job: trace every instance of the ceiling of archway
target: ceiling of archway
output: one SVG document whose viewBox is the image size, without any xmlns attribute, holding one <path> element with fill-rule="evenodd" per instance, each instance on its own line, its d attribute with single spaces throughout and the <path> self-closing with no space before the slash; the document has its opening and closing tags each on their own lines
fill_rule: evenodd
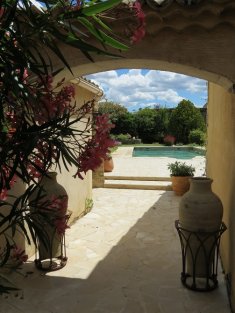
<svg viewBox="0 0 235 313">
<path fill-rule="evenodd" d="M 197 5 L 201 2 L 203 2 L 203 0 L 146 0 L 146 3 L 151 7 L 156 10 L 161 10 L 166 8 L 171 5 L 171 4 L 175 2 L 182 6 L 193 6 Z"/>
<path fill-rule="evenodd" d="M 142 2 L 146 2 L 150 7 L 156 10 L 162 10 L 174 3 L 181 5 L 179 6 L 190 7 L 195 7 L 204 2 L 205 3 L 220 3 L 225 2 L 222 0 L 146 0 L 142 0 Z M 226 0 L 224 1 L 226 2 Z"/>
<path fill-rule="evenodd" d="M 176 72 L 201 78 L 208 80 L 223 86 L 228 90 L 235 91 L 235 67 L 231 66 L 235 61 L 235 0 L 140 0 L 143 4 L 143 8 L 146 18 L 146 34 L 142 41 L 135 45 L 130 46 L 130 49 L 126 52 L 121 54 L 121 58 L 113 59 L 100 55 L 94 57 L 95 62 L 92 63 L 74 49 L 63 47 L 63 52 L 77 76 L 105 71 L 116 68 L 146 68 L 157 69 Z M 125 25 L 132 21 L 133 16 L 129 16 L 121 15 L 121 21 L 115 18 L 120 13 L 117 6 L 112 12 L 114 18 L 110 19 L 111 27 L 118 38 L 126 38 Z M 54 64 L 59 68 L 61 64 Z"/>
</svg>

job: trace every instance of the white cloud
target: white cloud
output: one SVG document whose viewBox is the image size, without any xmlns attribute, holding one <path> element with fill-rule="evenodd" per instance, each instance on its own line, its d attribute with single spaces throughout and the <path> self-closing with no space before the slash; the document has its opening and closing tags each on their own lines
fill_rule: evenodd
<svg viewBox="0 0 235 313">
<path fill-rule="evenodd" d="M 190 92 L 203 92 L 205 91 L 206 83 L 205 81 L 194 77 L 188 76 L 181 74 L 170 72 L 159 71 L 155 71 L 151 70 L 145 75 L 151 80 L 151 84 L 158 85 L 159 88 L 165 88 L 170 86 L 175 89 L 182 90 L 186 90 Z"/>
<path fill-rule="evenodd" d="M 158 94 L 158 98 L 161 100 L 168 102 L 172 102 L 174 104 L 178 104 L 182 99 L 183 101 L 183 97 L 179 96 L 177 92 L 175 90 L 169 89 L 166 91 L 161 91 L 156 94 Z"/>
<path fill-rule="evenodd" d="M 188 99 L 197 105 L 203 101 L 198 99 L 206 98 L 207 94 L 206 82 L 200 79 L 176 73 L 152 70 L 143 73 L 143 71 L 139 69 L 133 69 L 129 70 L 124 70 L 103 72 L 87 76 L 88 80 L 89 78 L 104 89 L 106 99 L 119 103 L 127 107 L 131 107 L 135 106 L 139 107 L 150 106 L 154 104 L 162 104 L 170 107 L 178 104 L 184 98 Z M 197 102 L 195 103 L 195 98 Z"/>
</svg>

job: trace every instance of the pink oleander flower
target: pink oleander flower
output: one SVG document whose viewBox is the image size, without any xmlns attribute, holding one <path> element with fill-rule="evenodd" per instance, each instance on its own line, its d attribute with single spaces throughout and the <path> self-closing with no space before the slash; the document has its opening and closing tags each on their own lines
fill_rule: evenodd
<svg viewBox="0 0 235 313">
<path fill-rule="evenodd" d="M 0 7 L 0 20 L 4 14 L 4 10 L 6 10 L 2 7 Z"/>
<path fill-rule="evenodd" d="M 62 115 L 68 109 L 71 113 L 74 109 L 71 103 L 75 96 L 75 87 L 72 85 L 62 87 L 59 91 L 55 91 L 55 89 L 62 86 L 64 79 L 57 83 L 56 87 L 53 87 L 53 79 L 50 75 L 43 78 L 34 85 L 28 87 L 31 93 L 36 95 L 38 100 L 31 103 L 32 108 L 34 115 L 34 117 L 38 124 L 40 125 L 50 120 Z M 37 102 L 40 102 L 40 106 L 38 106 Z"/>
<path fill-rule="evenodd" d="M 54 224 L 56 228 L 56 230 L 59 235 L 63 235 L 65 233 L 66 229 L 70 228 L 67 224 L 67 216 L 66 216 L 59 218 L 55 219 Z"/>
<path fill-rule="evenodd" d="M 15 174 L 11 180 L 10 179 L 9 185 L 6 184 L 6 180 L 8 180 L 10 174 L 9 170 L 5 167 L 3 165 L 2 170 L 3 171 L 5 176 L 3 181 L 3 185 L 1 190 L 0 193 L 0 200 L 1 200 L 5 201 L 7 198 L 8 191 L 15 183 L 17 179 L 17 177 Z"/>
<path fill-rule="evenodd" d="M 41 175 L 40 169 L 45 172 L 48 169 L 45 167 L 45 163 L 44 160 L 50 158 L 50 159 L 55 161 L 57 158 L 57 152 L 58 154 L 56 147 L 53 145 L 51 145 L 50 150 L 48 143 L 42 140 L 38 140 L 37 145 L 32 156 L 31 155 L 30 160 L 27 166 L 27 171 L 31 178 L 36 179 L 34 178 L 39 178 Z"/>
<path fill-rule="evenodd" d="M 144 24 L 145 22 L 145 15 L 142 9 L 141 4 L 139 1 L 135 1 L 134 4 L 131 5 L 131 6 L 134 10 L 135 11 L 135 15 L 138 19 L 140 23 L 140 24 Z"/>
<path fill-rule="evenodd" d="M 93 137 L 86 143 L 86 146 L 79 156 L 78 159 L 78 164 L 79 164 L 77 172 L 74 177 L 78 176 L 81 179 L 83 179 L 82 172 L 86 173 L 89 170 L 95 170 L 101 165 L 102 161 L 106 156 L 109 151 L 109 148 L 113 147 L 116 145 L 115 141 L 109 137 L 109 131 L 115 126 L 110 122 L 108 113 L 103 115 L 97 116 L 95 120 L 95 133 Z"/>
<path fill-rule="evenodd" d="M 131 37 L 131 41 L 132 43 L 136 43 L 142 40 L 146 33 L 145 28 L 146 24 L 145 19 L 145 15 L 142 9 L 141 5 L 139 1 L 137 1 L 132 4 L 130 4 L 130 7 L 134 10 L 136 18 L 137 18 L 139 26 L 138 24 L 137 28 L 133 31 L 133 33 Z"/>
<path fill-rule="evenodd" d="M 67 225 L 67 221 L 68 219 L 66 214 L 68 205 L 68 197 L 67 195 L 61 196 L 52 195 L 49 201 L 50 201 L 48 208 L 53 210 L 55 214 L 55 218 L 53 219 L 53 223 L 56 228 L 56 230 L 59 235 L 62 235 L 66 232 L 64 231 L 70 227 Z"/>
<path fill-rule="evenodd" d="M 66 195 L 62 196 L 52 195 L 49 199 L 45 198 L 45 200 L 43 197 L 41 205 L 38 209 L 47 214 L 49 214 L 51 223 L 55 226 L 57 233 L 60 235 L 64 234 L 66 229 L 70 227 L 67 225 L 68 215 L 66 214 L 68 205 L 68 196 Z"/>
<path fill-rule="evenodd" d="M 19 123 L 19 122 L 18 118 L 15 112 L 11 112 L 10 111 L 6 112 L 6 118 L 9 130 L 12 131 L 14 130 L 15 132 L 17 127 Z"/>
<path fill-rule="evenodd" d="M 61 196 L 52 195 L 49 201 L 50 203 L 48 207 L 50 209 L 55 210 L 56 214 L 64 216 L 66 212 L 68 205 L 68 197 L 67 195 Z"/>
<path fill-rule="evenodd" d="M 131 38 L 131 42 L 134 43 L 136 43 L 142 40 L 142 39 L 145 35 L 146 31 L 145 30 L 145 26 L 140 26 L 142 27 L 138 27 L 134 32 Z"/>
<path fill-rule="evenodd" d="M 25 250 L 22 249 L 22 248 L 15 246 L 14 245 L 12 249 L 11 258 L 15 261 L 20 261 L 20 263 L 23 263 L 27 261 L 28 259 L 28 255 L 25 254 Z"/>
<path fill-rule="evenodd" d="M 3 188 L 0 193 L 0 200 L 4 200 L 4 202 L 7 198 L 7 189 L 5 188 Z"/>
<path fill-rule="evenodd" d="M 29 74 L 28 73 L 28 69 L 24 69 L 23 78 L 23 80 L 26 80 L 28 78 Z"/>
<path fill-rule="evenodd" d="M 164 143 L 173 145 L 175 143 L 176 139 L 174 136 L 170 135 L 166 135 L 163 140 L 164 142 Z"/>
</svg>

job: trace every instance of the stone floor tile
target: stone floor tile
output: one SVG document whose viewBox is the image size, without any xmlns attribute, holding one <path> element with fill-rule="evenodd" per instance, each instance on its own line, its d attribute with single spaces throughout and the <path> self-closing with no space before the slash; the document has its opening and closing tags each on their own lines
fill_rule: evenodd
<svg viewBox="0 0 235 313">
<path fill-rule="evenodd" d="M 94 206 L 92 211 L 72 225 L 66 236 L 68 261 L 66 266 L 61 270 L 49 273 L 42 273 L 34 268 L 33 263 L 28 262 L 22 270 L 22 274 L 28 271 L 34 272 L 30 276 L 24 277 L 18 274 L 11 275 L 11 279 L 23 289 L 25 299 L 21 300 L 12 297 L 8 300 L 0 299 L 0 312 L 7 313 L 164 313 L 229 313 L 229 307 L 225 284 L 221 272 L 219 272 L 219 289 L 209 293 L 199 293 L 191 291 L 183 287 L 180 282 L 181 262 L 181 256 L 180 245 L 177 233 L 174 227 L 174 222 L 178 215 L 178 205 L 180 198 L 169 192 L 142 190 L 113 190 L 100 188 L 93 191 Z"/>
</svg>

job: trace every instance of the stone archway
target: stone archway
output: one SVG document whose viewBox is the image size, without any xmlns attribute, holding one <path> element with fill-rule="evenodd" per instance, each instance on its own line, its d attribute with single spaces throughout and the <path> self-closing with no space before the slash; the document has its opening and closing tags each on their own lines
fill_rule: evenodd
<svg viewBox="0 0 235 313">
<path fill-rule="evenodd" d="M 203 1 L 191 1 L 199 3 L 192 6 L 182 6 L 177 2 L 185 2 L 180 0 L 176 1 L 166 1 L 172 3 L 165 8 L 161 8 L 154 10 L 145 3 L 143 7 L 146 17 L 146 36 L 140 43 L 131 46 L 127 52 L 120 54 L 121 58 L 116 59 L 105 56 L 98 56 L 94 55 L 94 63 L 90 62 L 82 53 L 70 47 L 61 45 L 61 49 L 72 69 L 75 76 L 79 76 L 104 71 L 111 69 L 126 68 L 147 68 L 171 71 L 193 76 L 207 80 L 220 85 L 229 91 L 233 91 L 235 80 L 235 68 L 231 66 L 235 59 L 235 4 L 232 0 L 222 1 L 217 0 Z M 121 26 L 119 20 L 113 22 L 111 26 L 115 33 L 121 38 L 125 38 L 125 24 L 131 23 L 131 18 L 124 20 Z M 73 75 L 68 71 L 64 71 L 59 75 L 69 80 Z M 55 68 L 62 65 L 58 62 L 54 62 Z M 89 42 L 92 42 L 92 38 L 89 38 Z"/>
<path fill-rule="evenodd" d="M 80 76 L 112 69 L 127 68 L 145 68 L 172 71 L 205 79 L 209 81 L 209 104 L 207 161 L 208 175 L 214 179 L 213 189 L 221 197 L 224 207 L 224 219 L 229 228 L 222 241 L 222 258 L 225 270 L 230 282 L 231 292 L 231 304 L 235 308 L 235 253 L 234 243 L 235 227 L 235 200 L 234 196 L 235 180 L 235 128 L 234 124 L 235 112 L 235 69 L 233 65 L 235 61 L 235 3 L 231 0 L 214 0 L 188 1 L 174 0 L 159 1 L 147 0 L 150 6 L 145 2 L 143 6 L 146 16 L 147 32 L 145 38 L 139 43 L 133 46 L 126 52 L 121 54 L 121 58 L 115 59 L 104 56 L 94 56 L 94 63 L 90 62 L 80 52 L 67 46 L 60 45 L 61 49 L 72 69 L 75 76 Z M 122 38 L 124 34 L 123 24 L 113 21 L 112 26 L 113 31 Z M 63 71 L 57 78 L 64 77 L 69 81 L 73 75 L 68 71 Z M 56 68 L 62 67 L 58 60 L 54 62 Z M 180 5 L 184 3 L 193 5 Z M 169 5 L 164 7 L 164 2 Z M 123 22 L 128 24 L 128 19 Z M 162 6 L 157 4 L 162 2 Z"/>
</svg>

